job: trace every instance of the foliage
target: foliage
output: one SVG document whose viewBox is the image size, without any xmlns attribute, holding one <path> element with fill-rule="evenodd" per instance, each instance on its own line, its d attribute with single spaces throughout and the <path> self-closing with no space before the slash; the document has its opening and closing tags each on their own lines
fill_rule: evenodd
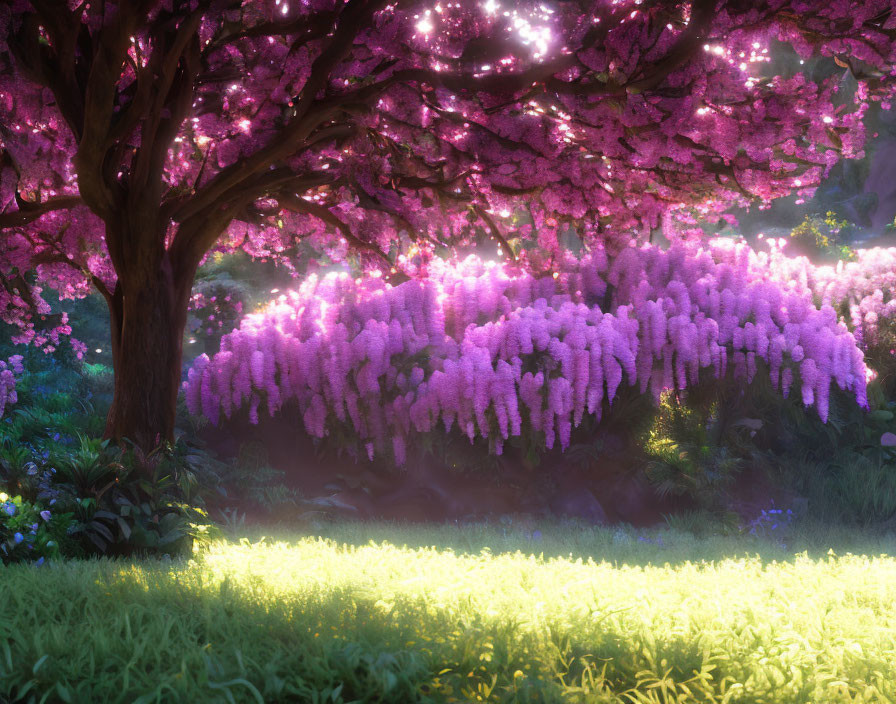
<svg viewBox="0 0 896 704">
<path fill-rule="evenodd" d="M 80 361 L 66 349 L 47 353 L 24 347 L 18 363 L 22 369 L 16 380 L 17 407 L 8 409 L 0 424 L 3 429 L 2 436 L 43 452 L 45 443 L 58 441 L 69 442 L 79 433 L 94 435 L 102 433 L 104 423 L 102 417 L 112 398 L 112 369 L 101 363 L 91 363 Z M 52 439 L 57 433 L 61 437 Z"/>
<path fill-rule="evenodd" d="M 829 418 L 826 423 L 805 411 L 796 399 L 782 397 L 771 385 L 766 374 L 759 374 L 747 388 L 730 379 L 694 387 L 680 403 L 673 403 L 674 396 L 661 405 L 655 426 L 645 440 L 648 451 L 657 445 L 663 452 L 648 465 L 648 475 L 658 486 L 696 499 L 704 508 L 721 511 L 728 500 L 739 498 L 725 488 L 732 475 L 717 472 L 719 457 L 731 461 L 730 468 L 750 467 L 755 478 L 767 479 L 776 494 L 794 496 L 807 503 L 807 511 L 814 519 L 836 523 L 888 526 L 896 519 L 896 451 L 884 442 L 894 430 L 894 403 L 887 401 L 877 380 L 869 384 L 870 410 L 860 409 L 843 392 L 832 393 Z"/>
<path fill-rule="evenodd" d="M 305 506 L 304 498 L 300 492 L 286 485 L 283 481 L 285 472 L 272 467 L 269 462 L 267 449 L 259 442 L 250 441 L 241 444 L 236 457 L 232 461 L 220 464 L 220 485 L 226 499 L 243 504 L 244 508 L 251 508 L 253 512 L 269 517 L 285 517 L 295 521 L 299 519 Z M 224 522 L 232 531 L 240 521 L 238 508 L 231 506 L 221 510 L 220 515 Z M 243 522 L 246 514 L 242 513 Z"/>
<path fill-rule="evenodd" d="M 790 449 L 784 449 L 779 445 L 766 449 L 766 456 L 782 467 L 781 481 L 807 498 L 811 514 L 817 518 L 839 523 L 853 523 L 866 526 L 878 524 L 893 525 L 896 520 L 896 449 L 882 444 L 882 437 L 893 429 L 893 412 L 880 408 L 862 418 L 846 413 L 828 433 L 821 433 L 816 429 L 791 422 L 788 430 L 796 435 Z"/>
<path fill-rule="evenodd" d="M 17 406 L 0 421 L 0 452 L 29 453 L 45 460 L 58 446 L 67 447 L 77 442 L 79 436 L 91 437 L 102 433 L 105 408 L 110 399 L 111 370 L 103 365 L 82 362 L 58 351 L 48 355 L 25 348 L 25 369 L 17 382 L 17 392 L 19 399 Z M 27 460 L 19 461 L 20 467 Z"/>
<path fill-rule="evenodd" d="M 695 498 L 709 509 L 722 498 L 724 490 L 743 464 L 743 459 L 718 441 L 719 407 L 714 403 L 707 413 L 701 413 L 696 404 L 686 404 L 682 398 L 671 392 L 666 392 L 644 443 L 648 458 L 646 469 L 647 476 L 660 495 L 687 495 Z"/>
<path fill-rule="evenodd" d="M 90 389 L 88 400 L 95 399 L 99 402 L 101 406 L 105 406 L 111 403 L 114 383 L 112 368 L 102 363 L 89 363 L 85 362 L 81 367 L 80 372 L 86 386 Z"/>
<path fill-rule="evenodd" d="M 33 562 L 37 564 L 43 564 L 45 560 L 59 557 L 61 553 L 60 544 L 67 545 L 70 541 L 68 530 L 72 523 L 72 514 L 60 513 L 58 509 L 42 508 L 18 496 L 11 497 L 4 492 L 0 492 L 0 559 L 4 565 L 16 562 Z"/>
<path fill-rule="evenodd" d="M 836 213 L 829 211 L 823 218 L 815 216 L 805 216 L 804 221 L 791 231 L 791 237 L 797 245 L 797 250 L 808 255 L 813 259 L 818 258 L 850 261 L 856 259 L 856 254 L 843 240 L 842 231 L 849 226 L 848 221 L 837 219 Z"/>
<path fill-rule="evenodd" d="M 50 464 L 55 468 L 58 483 L 76 496 L 91 496 L 97 501 L 118 482 L 125 468 L 118 460 L 116 448 L 110 448 L 108 440 L 95 439 L 79 436 L 77 446 L 60 448 L 48 458 Z"/>
<path fill-rule="evenodd" d="M 186 443 L 164 444 L 147 455 L 136 448 L 124 449 L 92 434 L 102 432 L 102 417 L 84 397 L 102 401 L 106 397 L 110 371 L 101 364 L 81 364 L 82 375 L 69 376 L 47 357 L 42 368 L 23 374 L 19 386 L 23 402 L 0 422 L 0 490 L 15 495 L 22 507 L 10 536 L 21 533 L 25 541 L 7 545 L 9 561 L 27 556 L 44 557 L 141 552 L 171 553 L 188 551 L 192 540 L 204 540 L 209 521 L 202 508 L 203 497 L 219 483 L 211 458 Z M 34 515 L 54 517 L 45 521 L 31 521 Z M 52 391 L 45 384 L 56 382 L 56 390 Z M 36 533 L 30 533 L 32 524 L 37 524 Z M 29 530 L 18 530 L 27 524 Z"/>
<path fill-rule="evenodd" d="M 61 453 L 51 460 L 56 467 L 57 489 L 63 492 L 62 503 L 69 502 L 78 521 L 69 533 L 82 541 L 83 548 L 88 540 L 92 545 L 90 549 L 109 554 L 152 553 L 188 553 L 194 539 L 202 536 L 209 522 L 198 493 L 199 473 L 208 472 L 204 456 L 183 444 L 162 444 L 149 453 L 144 453 L 137 447 L 121 448 L 104 441 L 81 438 L 79 446 Z M 205 476 L 206 486 L 212 485 L 217 477 Z"/>
</svg>

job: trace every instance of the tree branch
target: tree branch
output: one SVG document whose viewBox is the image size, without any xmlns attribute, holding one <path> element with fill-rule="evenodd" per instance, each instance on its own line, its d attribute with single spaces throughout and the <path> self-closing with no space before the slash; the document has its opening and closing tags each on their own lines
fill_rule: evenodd
<svg viewBox="0 0 896 704">
<path fill-rule="evenodd" d="M 79 205 L 83 205 L 82 199 L 78 196 L 61 196 L 37 203 L 31 203 L 20 198 L 17 193 L 16 199 L 19 205 L 19 210 L 11 212 L 0 214 L 0 229 L 8 228 L 25 225 L 30 223 L 47 213 L 60 210 L 70 209 Z"/>
<path fill-rule="evenodd" d="M 284 187 L 296 191 L 318 187 L 332 183 L 334 175 L 324 172 L 312 172 L 300 175 L 286 168 L 261 173 L 253 182 L 237 186 L 225 192 L 221 198 L 207 207 L 183 219 L 170 247 L 171 259 L 187 269 L 197 266 L 202 257 L 214 244 L 216 240 L 234 217 L 250 203 L 260 198 L 283 192 Z"/>
<path fill-rule="evenodd" d="M 32 4 L 38 12 L 25 16 L 19 33 L 9 37 L 8 45 L 23 73 L 40 85 L 51 90 L 61 113 L 76 139 L 81 139 L 84 119 L 84 108 L 82 90 L 84 77 L 75 58 L 75 50 L 79 45 L 82 52 L 91 53 L 92 47 L 89 34 L 64 6 L 44 0 L 38 0 Z M 44 27 L 53 42 L 53 51 L 41 41 L 40 27 Z"/>
<path fill-rule="evenodd" d="M 278 203 L 284 208 L 296 212 L 312 215 L 337 229 L 347 241 L 349 245 L 355 249 L 368 252 L 374 255 L 384 262 L 388 267 L 392 267 L 393 263 L 380 249 L 371 243 L 365 242 L 354 235 L 348 225 L 341 220 L 327 208 L 323 206 L 292 195 L 277 196 Z"/>
<path fill-rule="evenodd" d="M 516 258 L 515 254 L 507 241 L 501 233 L 497 225 L 488 213 L 479 204 L 474 204 L 473 209 L 477 215 L 486 225 L 490 233 L 498 243 L 504 253 L 512 260 Z"/>
<path fill-rule="evenodd" d="M 172 41 L 166 41 L 170 35 L 156 36 L 152 55 L 148 64 L 155 67 L 153 87 L 155 95 L 147 117 L 143 122 L 140 145 L 135 157 L 130 179 L 131 188 L 141 189 L 159 186 L 154 181 L 161 181 L 161 174 L 169 145 L 191 105 L 194 80 L 199 71 L 199 49 L 198 30 L 204 13 L 208 8 L 208 2 L 201 2 L 178 27 Z M 169 109 L 170 114 L 165 121 L 169 126 L 162 139 L 158 139 L 162 130 L 162 116 L 165 109 Z M 182 73 L 181 80 L 175 85 L 179 69 Z"/>
<path fill-rule="evenodd" d="M 297 36 L 292 45 L 294 51 L 297 42 L 306 43 L 313 40 L 324 38 L 332 29 L 339 17 L 338 13 L 334 11 L 321 12 L 308 17 L 301 16 L 293 20 L 265 22 L 231 33 L 222 35 L 213 39 L 204 51 L 210 53 L 222 47 L 245 38 L 254 38 L 274 36 Z"/>
</svg>

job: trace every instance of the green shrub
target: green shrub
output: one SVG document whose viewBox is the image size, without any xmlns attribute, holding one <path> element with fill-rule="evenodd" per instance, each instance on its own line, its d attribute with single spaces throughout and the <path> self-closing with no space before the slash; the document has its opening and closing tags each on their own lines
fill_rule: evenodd
<svg viewBox="0 0 896 704">
<path fill-rule="evenodd" d="M 23 507 L 21 515 L 30 517 L 52 507 L 53 515 L 60 514 L 67 517 L 64 542 L 54 538 L 54 545 L 66 555 L 180 553 L 188 552 L 195 539 L 203 539 L 209 533 L 209 520 L 202 506 L 202 493 L 215 482 L 215 474 L 203 467 L 203 454 L 182 443 L 161 446 L 147 455 L 134 448 L 121 448 L 107 441 L 80 434 L 73 438 L 54 433 L 53 415 L 40 408 L 19 409 L 17 419 L 0 427 L 7 436 L 0 438 L 0 489 L 16 494 Z M 31 437 L 32 443 L 20 443 L 21 435 L 32 429 L 44 431 L 42 437 Z M 28 534 L 22 533 L 27 539 L 16 555 L 28 548 Z"/>
<path fill-rule="evenodd" d="M 836 260 L 851 260 L 855 258 L 855 252 L 846 244 L 844 235 L 849 232 L 850 225 L 848 221 L 838 219 L 836 213 L 828 211 L 824 217 L 807 215 L 801 223 L 791 231 L 791 236 L 799 253 L 807 256 L 811 259 Z"/>
<path fill-rule="evenodd" d="M 69 533 L 79 539 L 82 551 L 109 554 L 188 553 L 195 539 L 202 538 L 208 531 L 209 518 L 201 506 L 196 465 L 201 457 L 195 453 L 191 454 L 185 444 L 163 444 L 147 454 L 134 446 L 123 448 L 111 445 L 105 440 L 81 438 L 80 446 L 55 456 L 57 487 L 65 492 L 61 501 L 69 504 L 77 521 Z"/>
<path fill-rule="evenodd" d="M 5 564 L 17 562 L 33 562 L 42 563 L 46 560 L 59 557 L 61 553 L 61 546 L 69 543 L 68 530 L 72 523 L 72 516 L 68 513 L 61 513 L 53 507 L 42 508 L 18 495 L 11 497 L 4 492 L 0 492 L 0 560 Z"/>
<path fill-rule="evenodd" d="M 718 422 L 718 404 L 711 404 L 705 413 L 696 404 L 688 405 L 681 396 L 671 392 L 665 394 L 654 422 L 646 437 L 645 447 L 648 457 L 646 473 L 660 495 L 689 495 L 708 507 L 712 505 L 743 464 L 742 458 L 735 455 L 732 450 L 713 436 L 714 424 Z"/>
</svg>

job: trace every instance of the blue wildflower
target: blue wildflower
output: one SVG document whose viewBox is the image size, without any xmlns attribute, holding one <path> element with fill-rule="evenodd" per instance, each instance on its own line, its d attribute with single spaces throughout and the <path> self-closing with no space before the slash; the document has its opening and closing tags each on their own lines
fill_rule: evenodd
<svg viewBox="0 0 896 704">
<path fill-rule="evenodd" d="M 51 519 L 52 515 L 50 511 L 48 510 L 44 510 L 40 512 L 40 514 L 41 518 L 45 521 L 49 521 Z"/>
<path fill-rule="evenodd" d="M 20 532 L 16 532 L 13 537 L 14 542 L 15 544 L 19 544 L 24 540 L 24 536 Z"/>
<path fill-rule="evenodd" d="M 7 502 L 3 508 L 8 516 L 14 516 L 16 512 L 16 506 L 12 503 Z"/>
</svg>

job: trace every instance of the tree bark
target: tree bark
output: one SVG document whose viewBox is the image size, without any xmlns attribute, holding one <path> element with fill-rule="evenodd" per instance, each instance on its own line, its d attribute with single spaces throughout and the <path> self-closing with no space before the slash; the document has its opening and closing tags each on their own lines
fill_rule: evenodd
<svg viewBox="0 0 896 704">
<path fill-rule="evenodd" d="M 177 399 L 181 382 L 182 347 L 191 283 L 178 281 L 166 251 L 157 266 L 125 273 L 119 272 L 119 282 L 113 295 L 108 298 L 114 362 L 114 393 L 106 424 L 105 437 L 116 440 L 128 439 L 147 452 L 163 441 L 173 441 Z"/>
</svg>

